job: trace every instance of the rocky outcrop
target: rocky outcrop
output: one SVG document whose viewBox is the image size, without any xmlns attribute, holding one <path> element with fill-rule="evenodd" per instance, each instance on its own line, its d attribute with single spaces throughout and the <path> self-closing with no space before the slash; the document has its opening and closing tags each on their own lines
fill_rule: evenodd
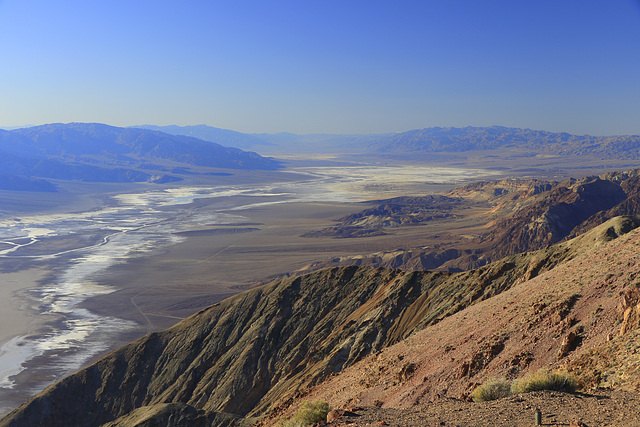
<svg viewBox="0 0 640 427">
<path fill-rule="evenodd" d="M 400 197 L 378 201 L 379 205 L 362 211 L 358 213 L 348 215 L 338 220 L 338 224 L 318 231 L 312 231 L 305 233 L 301 237 L 318 237 L 322 236 L 340 238 L 366 237 L 384 234 L 384 229 L 402 226 L 424 224 L 432 221 L 453 219 L 460 216 L 451 212 L 460 208 L 464 201 L 463 199 L 437 195 L 431 195 L 422 197 Z"/>
<path fill-rule="evenodd" d="M 627 199 L 627 195 L 617 183 L 594 177 L 576 182 L 570 181 L 550 192 L 548 196 L 539 202 L 525 208 L 515 214 L 496 223 L 492 230 L 482 239 L 492 246 L 490 251 L 492 259 L 497 259 L 509 254 L 534 250 L 560 241 L 567 237 L 574 229 L 593 215 L 601 211 L 610 209 Z"/>
<path fill-rule="evenodd" d="M 640 288 L 634 286 L 624 290 L 621 294 L 621 300 L 619 305 L 619 309 L 621 321 L 619 335 L 622 335 L 640 326 Z"/>
<path fill-rule="evenodd" d="M 492 201 L 501 196 L 509 195 L 512 200 L 524 200 L 541 193 L 548 192 L 557 186 L 557 182 L 551 182 L 534 179 L 506 179 L 497 181 L 479 181 L 463 185 L 452 190 L 446 194 L 446 196 L 479 201 Z"/>
</svg>

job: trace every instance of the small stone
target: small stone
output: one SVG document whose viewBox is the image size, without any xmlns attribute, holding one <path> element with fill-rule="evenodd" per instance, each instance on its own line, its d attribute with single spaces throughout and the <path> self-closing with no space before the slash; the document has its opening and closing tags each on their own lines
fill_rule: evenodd
<svg viewBox="0 0 640 427">
<path fill-rule="evenodd" d="M 342 416 L 343 414 L 344 416 L 344 410 L 331 410 L 327 415 L 327 423 L 330 423 L 336 420 Z"/>
<path fill-rule="evenodd" d="M 570 424 L 570 427 L 587 427 L 587 425 L 580 420 L 576 419 L 577 420 L 572 420 Z"/>
<path fill-rule="evenodd" d="M 378 420 L 377 425 L 385 426 L 390 425 L 384 421 L 379 421 Z"/>
</svg>

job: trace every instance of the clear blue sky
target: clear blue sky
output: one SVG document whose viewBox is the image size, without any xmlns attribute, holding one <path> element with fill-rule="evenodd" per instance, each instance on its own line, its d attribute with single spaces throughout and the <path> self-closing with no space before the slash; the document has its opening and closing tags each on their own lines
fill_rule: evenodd
<svg viewBox="0 0 640 427">
<path fill-rule="evenodd" d="M 595 135 L 640 134 L 640 0 L 339 0 L 269 0 L 255 1 L 233 0 L 107 0 L 0 0 L 0 126 L 63 122 L 99 122 L 120 126 L 139 124 L 204 124 L 246 132 L 347 133 L 393 132 L 433 126 L 500 125 Z"/>
</svg>

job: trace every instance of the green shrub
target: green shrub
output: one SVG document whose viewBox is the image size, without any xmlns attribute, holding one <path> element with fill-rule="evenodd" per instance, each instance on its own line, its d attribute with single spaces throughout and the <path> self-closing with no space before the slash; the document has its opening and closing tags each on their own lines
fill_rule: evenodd
<svg viewBox="0 0 640 427">
<path fill-rule="evenodd" d="M 318 401 L 312 403 L 308 401 L 303 401 L 301 407 L 290 420 L 281 420 L 279 424 L 280 427 L 301 427 L 313 425 L 317 423 L 326 421 L 327 415 L 330 410 L 330 405 L 326 402 Z"/>
<path fill-rule="evenodd" d="M 511 394 L 511 383 L 505 379 L 493 379 L 495 380 L 490 380 L 479 386 L 471 393 L 470 397 L 476 402 L 489 401 L 498 399 L 512 395 Z"/>
<path fill-rule="evenodd" d="M 548 390 L 571 392 L 577 391 L 577 378 L 565 371 L 551 371 L 542 369 L 536 372 L 528 374 L 524 377 L 513 382 L 511 389 L 512 393 L 523 393 L 535 391 Z"/>
</svg>

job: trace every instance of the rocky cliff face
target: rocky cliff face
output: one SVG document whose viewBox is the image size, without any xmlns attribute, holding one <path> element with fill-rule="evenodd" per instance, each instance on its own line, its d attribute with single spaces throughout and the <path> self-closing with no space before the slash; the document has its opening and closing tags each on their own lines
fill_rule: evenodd
<svg viewBox="0 0 640 427">
<path fill-rule="evenodd" d="M 164 332 L 151 334 L 110 354 L 93 365 L 53 385 L 0 421 L 0 426 L 47 425 L 144 425 L 141 420 L 179 419 L 221 425 L 242 424 L 285 407 L 328 378 L 389 347 L 405 341 L 408 337 L 482 301 L 490 299 L 637 226 L 639 218 L 619 218 L 580 238 L 530 254 L 512 256 L 474 271 L 460 273 L 416 272 L 355 267 L 334 268 L 295 278 L 281 280 L 236 296 L 204 310 Z M 467 372 L 478 372 L 486 366 L 472 363 Z M 409 378 L 414 374 L 410 369 L 404 373 Z"/>
<path fill-rule="evenodd" d="M 575 182 L 570 181 L 559 186 L 550 192 L 544 199 L 517 212 L 513 215 L 496 222 L 491 231 L 482 239 L 491 245 L 491 258 L 496 259 L 506 255 L 535 249 L 558 242 L 570 235 L 574 229 L 592 216 L 602 211 L 607 211 L 627 199 L 627 195 L 618 183 L 594 177 Z"/>
</svg>

